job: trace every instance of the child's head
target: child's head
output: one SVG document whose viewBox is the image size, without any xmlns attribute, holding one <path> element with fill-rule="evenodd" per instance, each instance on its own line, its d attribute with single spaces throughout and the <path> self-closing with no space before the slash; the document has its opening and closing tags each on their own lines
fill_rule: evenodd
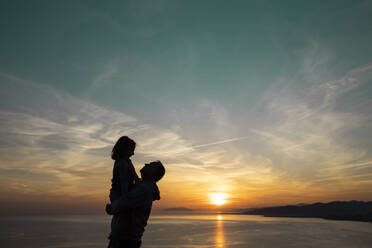
<svg viewBox="0 0 372 248">
<path fill-rule="evenodd" d="M 111 156 L 113 160 L 122 159 L 129 159 L 134 153 L 135 148 L 136 144 L 133 140 L 126 136 L 121 136 L 114 146 L 112 150 Z"/>
<path fill-rule="evenodd" d="M 164 176 L 165 172 L 165 169 L 163 165 L 160 161 L 155 161 L 147 164 L 140 170 L 141 174 L 143 180 L 148 180 L 156 182 L 160 180 Z"/>
</svg>

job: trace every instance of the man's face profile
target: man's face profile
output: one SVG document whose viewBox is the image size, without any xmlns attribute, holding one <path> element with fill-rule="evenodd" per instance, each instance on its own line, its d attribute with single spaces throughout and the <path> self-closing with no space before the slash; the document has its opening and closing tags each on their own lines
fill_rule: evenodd
<svg viewBox="0 0 372 248">
<path fill-rule="evenodd" d="M 140 171 L 143 179 L 147 180 L 151 180 L 158 181 L 159 179 L 159 174 L 161 173 L 161 169 L 158 164 L 154 163 L 148 163 L 144 165 L 144 166 Z"/>
</svg>

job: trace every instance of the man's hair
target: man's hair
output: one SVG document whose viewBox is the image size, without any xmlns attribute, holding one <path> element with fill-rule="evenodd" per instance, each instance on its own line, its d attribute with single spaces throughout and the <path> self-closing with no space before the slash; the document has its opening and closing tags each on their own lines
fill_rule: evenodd
<svg viewBox="0 0 372 248">
<path fill-rule="evenodd" d="M 114 146 L 111 153 L 111 157 L 114 161 L 115 160 L 122 158 L 124 152 L 129 149 L 133 148 L 134 149 L 136 145 L 136 144 L 133 140 L 126 136 L 121 136 L 123 137 L 120 137 Z"/>
<path fill-rule="evenodd" d="M 158 160 L 159 161 L 154 161 L 150 163 L 152 167 L 153 166 L 156 166 L 157 170 L 157 174 L 156 172 L 153 176 L 153 180 L 156 182 L 160 180 L 161 180 L 165 173 L 165 168 L 162 163 Z"/>
</svg>

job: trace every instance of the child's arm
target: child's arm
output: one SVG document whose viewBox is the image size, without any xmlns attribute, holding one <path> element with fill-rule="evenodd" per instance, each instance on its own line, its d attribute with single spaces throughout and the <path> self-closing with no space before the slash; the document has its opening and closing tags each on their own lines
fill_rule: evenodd
<svg viewBox="0 0 372 248">
<path fill-rule="evenodd" d="M 129 192 L 129 176 L 128 174 L 129 166 L 127 162 L 123 160 L 119 160 L 121 161 L 116 161 L 115 164 L 116 170 L 114 167 L 114 173 L 118 173 L 119 179 L 120 195 L 113 196 L 112 189 L 110 191 L 110 199 L 111 203 L 110 204 L 106 204 L 106 206 L 105 210 L 108 215 L 112 215 L 113 213 L 112 209 L 112 205 L 117 205 L 120 200 L 127 197 Z M 112 177 L 114 178 L 116 176 L 115 175 Z"/>
<path fill-rule="evenodd" d="M 119 171 L 119 176 L 120 180 L 119 181 L 120 183 L 121 197 L 127 197 L 129 190 L 129 165 L 127 161 L 121 160 L 119 166 L 118 165 Z"/>
<path fill-rule="evenodd" d="M 131 160 L 129 158 L 128 163 L 129 167 L 133 174 L 135 183 L 136 184 L 140 182 L 141 182 L 141 180 L 137 174 L 135 170 L 134 166 Z"/>
</svg>

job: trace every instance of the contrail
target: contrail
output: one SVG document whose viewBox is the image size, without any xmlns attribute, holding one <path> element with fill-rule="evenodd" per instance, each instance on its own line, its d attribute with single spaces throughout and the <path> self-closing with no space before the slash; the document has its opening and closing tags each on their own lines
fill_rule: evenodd
<svg viewBox="0 0 372 248">
<path fill-rule="evenodd" d="M 169 151 L 161 154 L 163 155 L 172 154 L 172 155 L 181 154 L 187 152 L 191 152 L 191 149 L 196 148 L 201 148 L 215 145 L 227 143 L 237 141 L 246 139 L 250 137 L 251 136 L 244 136 L 242 137 L 234 138 L 218 141 L 205 144 L 203 144 L 187 147 L 176 152 L 173 152 Z"/>
<path fill-rule="evenodd" d="M 199 148 L 215 145 L 227 143 L 241 140 L 249 138 L 251 136 L 246 136 L 242 137 L 234 138 L 218 141 L 210 143 L 204 144 L 193 146 L 191 147 L 194 148 Z"/>
</svg>

